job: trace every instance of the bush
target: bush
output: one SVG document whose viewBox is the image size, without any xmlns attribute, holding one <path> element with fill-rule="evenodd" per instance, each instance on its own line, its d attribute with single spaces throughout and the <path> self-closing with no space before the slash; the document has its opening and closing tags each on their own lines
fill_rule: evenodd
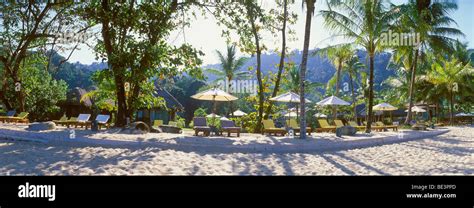
<svg viewBox="0 0 474 208">
<path fill-rule="evenodd" d="M 177 126 L 180 128 L 185 128 L 185 119 L 181 117 L 178 115 L 176 117 Z"/>
<path fill-rule="evenodd" d="M 194 113 L 194 117 L 205 117 L 207 116 L 206 109 L 204 108 L 199 108 L 195 110 Z"/>
<path fill-rule="evenodd" d="M 256 112 L 252 112 L 247 115 L 246 115 L 241 118 L 242 124 L 242 128 L 246 129 L 246 131 L 250 133 L 254 133 L 257 125 L 257 117 L 258 113 Z"/>
</svg>

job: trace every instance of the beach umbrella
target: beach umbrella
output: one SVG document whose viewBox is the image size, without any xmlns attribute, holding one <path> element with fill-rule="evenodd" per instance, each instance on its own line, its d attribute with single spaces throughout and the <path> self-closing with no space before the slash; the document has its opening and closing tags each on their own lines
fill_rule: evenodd
<svg viewBox="0 0 474 208">
<path fill-rule="evenodd" d="M 202 100 L 213 101 L 213 105 L 214 105 L 213 109 L 213 113 L 215 113 L 216 107 L 216 101 L 233 101 L 238 99 L 238 98 L 224 91 L 217 88 L 213 88 L 202 92 L 198 93 L 192 96 L 191 97 L 198 100 Z"/>
<path fill-rule="evenodd" d="M 239 117 L 247 115 L 248 114 L 240 110 L 236 110 L 238 111 L 233 112 L 233 116 Z"/>
<path fill-rule="evenodd" d="M 268 100 L 280 102 L 296 103 L 300 103 L 300 96 L 297 94 L 292 92 L 289 92 L 282 94 L 278 96 L 271 98 Z M 311 101 L 307 99 L 305 99 L 305 102 L 310 103 L 311 103 Z"/>
<path fill-rule="evenodd" d="M 382 111 L 390 111 L 397 110 L 398 108 L 391 105 L 387 103 L 380 103 L 380 104 L 373 106 L 373 110 Z"/>
<path fill-rule="evenodd" d="M 271 101 L 281 102 L 294 103 L 300 103 L 300 99 L 301 99 L 299 95 L 295 93 L 291 92 L 286 92 L 288 93 L 285 93 L 275 97 L 268 99 Z M 311 103 L 311 101 L 307 99 L 305 99 L 306 104 L 307 103 Z M 296 109 L 296 116 L 298 119 L 298 109 Z M 289 120 L 289 117 L 288 118 Z"/>
<path fill-rule="evenodd" d="M 335 96 L 330 96 L 316 103 L 316 105 L 321 106 L 333 106 L 333 108 L 334 108 L 339 105 L 349 105 L 351 104 Z"/>
<path fill-rule="evenodd" d="M 317 113 L 313 115 L 317 118 L 327 118 L 327 115 L 321 113 Z"/>
<path fill-rule="evenodd" d="M 297 113 L 293 111 L 291 111 L 285 114 L 283 115 L 286 117 L 297 117 Z"/>
<path fill-rule="evenodd" d="M 335 96 L 330 96 L 316 103 L 316 105 L 322 106 L 326 106 L 331 105 L 331 106 L 338 105 L 349 105 L 351 104 Z"/>
<path fill-rule="evenodd" d="M 373 106 L 373 110 L 378 111 L 390 111 L 390 117 L 393 122 L 393 119 L 391 111 L 397 110 L 398 108 L 391 105 L 387 103 L 380 103 L 380 104 Z"/>
<path fill-rule="evenodd" d="M 223 116 L 219 119 L 222 120 L 231 120 L 227 118 L 228 117 Z"/>
<path fill-rule="evenodd" d="M 214 113 L 212 113 L 208 115 L 205 117 L 209 118 L 216 117 L 214 118 L 218 118 L 222 117 Z"/>
<path fill-rule="evenodd" d="M 416 113 L 421 112 L 426 112 L 426 110 L 418 106 L 413 106 L 412 108 L 412 112 L 418 112 Z M 407 112 L 408 112 L 408 108 L 407 110 L 404 111 Z"/>
</svg>

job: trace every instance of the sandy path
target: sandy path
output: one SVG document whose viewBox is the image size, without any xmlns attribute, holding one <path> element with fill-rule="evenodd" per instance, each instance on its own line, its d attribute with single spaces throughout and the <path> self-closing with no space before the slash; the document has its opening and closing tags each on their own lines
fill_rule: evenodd
<svg viewBox="0 0 474 208">
<path fill-rule="evenodd" d="M 361 149 L 313 154 L 245 154 L 241 153 L 217 154 L 208 154 L 197 152 L 185 152 L 170 150 L 162 150 L 155 148 L 138 149 L 118 148 L 53 146 L 45 144 L 26 142 L 14 142 L 0 141 L 0 175 L 9 175 L 37 174 L 44 175 L 88 175 L 92 174 L 115 175 L 126 175 L 130 174 L 141 175 L 230 175 L 355 175 L 416 175 L 465 174 L 474 175 L 474 127 L 450 127 L 450 132 L 433 138 Z"/>
</svg>

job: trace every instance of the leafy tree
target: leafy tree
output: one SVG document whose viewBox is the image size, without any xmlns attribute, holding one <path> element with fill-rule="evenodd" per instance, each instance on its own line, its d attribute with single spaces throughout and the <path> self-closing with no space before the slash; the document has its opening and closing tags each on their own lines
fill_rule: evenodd
<svg viewBox="0 0 474 208">
<path fill-rule="evenodd" d="M 117 102 L 116 126 L 125 126 L 127 117 L 131 117 L 135 110 L 142 107 L 149 107 L 160 101 L 153 96 L 154 87 L 152 77 L 164 78 L 165 76 L 172 77 L 180 73 L 187 73 L 193 76 L 203 77 L 200 67 L 201 61 L 198 56 L 203 54 L 189 45 L 173 46 L 168 43 L 167 39 L 171 31 L 188 21 L 188 19 L 178 18 L 179 15 L 184 15 L 189 8 L 197 2 L 191 1 L 179 2 L 178 0 L 162 1 L 142 1 L 134 0 L 117 2 L 106 0 L 87 2 L 79 13 L 88 21 L 101 24 L 102 39 L 99 40 L 95 50 L 99 57 L 108 60 L 110 74 L 116 87 L 115 91 Z M 125 84 L 129 82 L 130 90 L 126 88 Z"/>
<path fill-rule="evenodd" d="M 340 82 L 342 71 L 344 68 L 347 61 L 353 56 L 355 52 L 352 48 L 350 44 L 342 44 L 334 46 L 333 46 L 322 49 L 316 52 L 321 56 L 324 55 L 329 59 L 332 60 L 333 64 L 336 68 L 336 72 L 332 78 L 328 81 L 327 88 L 328 90 L 334 86 L 335 84 L 335 91 L 334 96 L 338 96 L 340 89 Z M 333 118 L 336 118 L 337 113 L 337 109 L 336 106 L 333 106 Z"/>
<path fill-rule="evenodd" d="M 278 71 L 276 76 L 274 80 L 275 83 L 272 94 L 270 98 L 277 96 L 278 92 L 279 92 L 283 71 L 285 67 L 285 61 L 287 49 L 286 45 L 287 37 L 287 24 L 294 24 L 296 20 L 296 14 L 292 14 L 288 12 L 288 6 L 295 2 L 293 0 L 276 0 L 277 5 L 279 9 L 274 9 L 270 10 L 270 14 L 273 14 L 275 17 L 271 19 L 275 20 L 272 27 L 276 34 L 277 32 L 281 32 L 281 40 L 282 38 L 281 47 L 280 58 L 278 66 Z M 265 111 L 265 117 L 269 117 L 273 104 L 271 101 Z M 290 29 L 289 33 L 291 34 L 292 32 Z"/>
<path fill-rule="evenodd" d="M 21 77 L 21 66 L 30 53 L 28 52 L 33 49 L 40 49 L 47 44 L 47 40 L 55 37 L 55 35 L 47 33 L 58 21 L 63 19 L 69 15 L 74 3 L 73 1 L 56 1 L 48 0 L 46 1 L 0 1 L 0 32 L 0 44 L 2 47 L 0 53 L 0 61 L 3 65 L 2 88 L 4 92 L 13 92 L 17 96 L 12 96 L 4 95 L 1 99 L 8 109 L 13 109 L 12 102 L 17 101 L 19 111 L 25 111 L 25 102 L 26 94 Z M 20 90 L 13 91 L 9 89 L 15 88 Z"/>
<path fill-rule="evenodd" d="M 408 32 L 416 34 L 419 38 L 419 43 L 415 46 L 411 46 L 412 50 L 407 53 L 414 53 L 413 63 L 410 68 L 411 74 L 409 97 L 409 105 L 408 112 L 405 123 L 409 123 L 412 117 L 411 109 L 413 104 L 418 61 L 422 61 L 420 58 L 420 53 L 423 54 L 426 49 L 431 49 L 438 52 L 453 52 L 453 44 L 455 44 L 456 40 L 450 37 L 463 35 L 462 32 L 457 29 L 448 26 L 451 24 L 456 22 L 448 16 L 451 11 L 457 9 L 456 3 L 451 1 L 434 1 L 432 2 L 428 0 L 411 0 L 407 3 L 398 8 L 401 15 L 398 28 L 402 32 Z"/>
<path fill-rule="evenodd" d="M 258 83 L 258 104 L 257 106 L 258 110 L 257 123 L 255 126 L 255 131 L 260 133 L 262 125 L 261 122 L 263 117 L 264 103 L 264 94 L 265 88 L 261 70 L 261 57 L 262 51 L 266 49 L 264 45 L 261 42 L 261 34 L 262 30 L 270 18 L 256 1 L 252 0 L 246 0 L 242 1 L 235 1 L 220 3 L 216 3 L 216 9 L 214 14 L 218 19 L 218 24 L 223 24 L 230 30 L 235 31 L 239 36 L 237 44 L 241 49 L 245 53 L 256 55 L 257 62 L 256 67 L 256 75 Z M 227 29 L 222 32 L 227 37 L 229 41 L 231 40 L 230 33 Z"/>
<path fill-rule="evenodd" d="M 437 61 L 433 64 L 431 68 L 432 70 L 428 72 L 424 79 L 433 84 L 441 87 L 447 90 L 446 97 L 449 102 L 450 106 L 450 121 L 451 125 L 453 124 L 455 95 L 464 91 L 465 91 L 465 88 L 472 88 L 472 79 L 466 83 L 466 77 L 470 76 L 474 73 L 474 69 L 469 64 L 464 64 L 456 58 L 453 57 L 449 59 L 443 57 L 439 57 Z"/>
<path fill-rule="evenodd" d="M 386 8 L 387 2 L 383 0 L 352 0 L 348 1 L 330 0 L 328 3 L 328 10 L 322 10 L 321 15 L 323 16 L 326 27 L 334 31 L 340 36 L 350 39 L 356 44 L 364 48 L 368 52 L 369 66 L 368 101 L 367 112 L 368 116 L 366 132 L 370 134 L 372 122 L 372 111 L 374 95 L 374 58 L 377 53 L 382 51 L 386 47 L 382 43 L 382 34 L 386 34 L 393 20 L 397 17 L 397 13 L 395 9 L 389 10 Z"/>
<path fill-rule="evenodd" d="M 54 114 L 60 111 L 59 110 L 58 103 L 66 99 L 67 85 L 64 81 L 60 80 L 58 81 L 53 79 L 46 69 L 47 63 L 46 57 L 40 54 L 33 54 L 24 59 L 22 64 L 20 66 L 20 70 L 21 74 L 19 75 L 22 81 L 23 92 L 25 95 L 24 111 L 29 112 L 29 116 L 30 120 L 41 121 L 45 121 L 53 119 Z M 6 96 L 15 96 L 15 92 L 9 92 Z M 14 97 L 7 97 L 12 101 Z"/>
</svg>

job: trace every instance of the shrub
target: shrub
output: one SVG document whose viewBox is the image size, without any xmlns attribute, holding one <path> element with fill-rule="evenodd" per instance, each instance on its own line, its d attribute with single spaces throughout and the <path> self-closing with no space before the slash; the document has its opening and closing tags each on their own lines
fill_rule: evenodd
<svg viewBox="0 0 474 208">
<path fill-rule="evenodd" d="M 194 113 L 194 117 L 203 117 L 207 116 L 206 109 L 204 108 L 199 108 L 195 110 Z"/>
</svg>

